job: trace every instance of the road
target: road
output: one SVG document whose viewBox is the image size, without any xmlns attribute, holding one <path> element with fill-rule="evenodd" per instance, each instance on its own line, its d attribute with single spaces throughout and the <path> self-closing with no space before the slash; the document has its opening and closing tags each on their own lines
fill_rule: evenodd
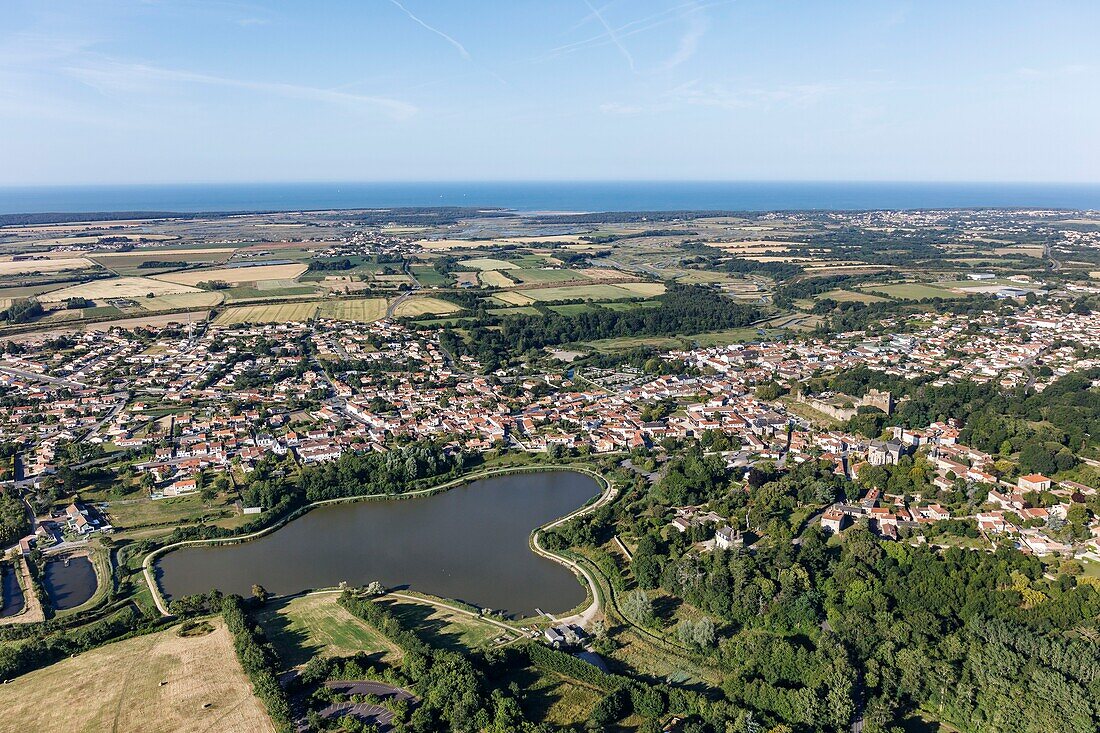
<svg viewBox="0 0 1100 733">
<path fill-rule="evenodd" d="M 408 262 L 406 259 L 403 264 L 403 272 L 411 279 L 413 284 L 412 288 L 388 304 L 385 316 L 388 319 L 392 319 L 396 311 L 402 303 L 418 291 L 421 287 L 419 282 L 411 272 L 408 266 Z"/>
<path fill-rule="evenodd" d="M 52 376 L 34 373 L 8 367 L 0 367 L 0 373 L 16 376 L 26 380 L 44 382 L 76 389 L 85 389 L 87 385 L 83 383 Z"/>
</svg>

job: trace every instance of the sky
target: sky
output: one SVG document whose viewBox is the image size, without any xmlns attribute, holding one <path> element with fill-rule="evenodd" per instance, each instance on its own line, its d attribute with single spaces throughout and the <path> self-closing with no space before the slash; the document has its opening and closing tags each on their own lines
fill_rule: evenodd
<svg viewBox="0 0 1100 733">
<path fill-rule="evenodd" d="M 1094 0 L 843 0 L 321 0 L 293 2 L 210 0 L 3 0 L 0 4 L 0 185 L 293 181 L 680 180 L 1100 181 L 1100 4 Z"/>
</svg>

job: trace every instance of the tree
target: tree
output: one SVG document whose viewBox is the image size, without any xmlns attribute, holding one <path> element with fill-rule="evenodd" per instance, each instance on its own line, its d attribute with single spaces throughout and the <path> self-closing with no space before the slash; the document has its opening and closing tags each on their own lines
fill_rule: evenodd
<svg viewBox="0 0 1100 733">
<path fill-rule="evenodd" d="M 371 581 L 366 588 L 367 593 L 372 596 L 378 596 L 385 593 L 385 587 L 380 581 Z"/>
<path fill-rule="evenodd" d="M 651 622 L 653 615 L 652 603 L 644 590 L 637 588 L 628 594 L 623 606 L 623 612 L 628 618 L 636 623 L 644 625 Z"/>
<path fill-rule="evenodd" d="M 251 590 L 252 597 L 256 599 L 260 604 L 266 603 L 269 597 L 268 591 L 260 584 L 253 584 Z"/>
</svg>

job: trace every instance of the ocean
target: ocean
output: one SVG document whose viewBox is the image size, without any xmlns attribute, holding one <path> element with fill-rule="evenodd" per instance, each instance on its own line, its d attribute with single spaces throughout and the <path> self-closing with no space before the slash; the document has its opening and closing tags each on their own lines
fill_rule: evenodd
<svg viewBox="0 0 1100 733">
<path fill-rule="evenodd" d="M 993 207 L 1022 208 L 1100 209 L 1100 184 L 892 183 L 888 182 L 420 182 L 212 184 L 0 187 L 0 214 L 149 211 L 188 212 L 258 211 L 421 206 L 501 207 L 520 211 L 797 210 L 853 210 Z"/>
</svg>

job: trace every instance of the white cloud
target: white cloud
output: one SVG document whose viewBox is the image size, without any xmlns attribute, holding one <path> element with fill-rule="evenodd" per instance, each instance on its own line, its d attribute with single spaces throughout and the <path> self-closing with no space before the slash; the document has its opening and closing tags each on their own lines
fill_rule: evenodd
<svg viewBox="0 0 1100 733">
<path fill-rule="evenodd" d="M 112 60 L 94 62 L 64 67 L 63 71 L 72 77 L 90 86 L 105 91 L 133 92 L 146 91 L 162 82 L 192 84 L 240 89 L 259 93 L 339 105 L 356 109 L 370 109 L 379 110 L 396 119 L 406 118 L 416 113 L 418 109 L 410 103 L 389 98 L 357 94 L 329 89 L 294 84 L 237 79 L 133 63 L 125 63 Z"/>
</svg>

